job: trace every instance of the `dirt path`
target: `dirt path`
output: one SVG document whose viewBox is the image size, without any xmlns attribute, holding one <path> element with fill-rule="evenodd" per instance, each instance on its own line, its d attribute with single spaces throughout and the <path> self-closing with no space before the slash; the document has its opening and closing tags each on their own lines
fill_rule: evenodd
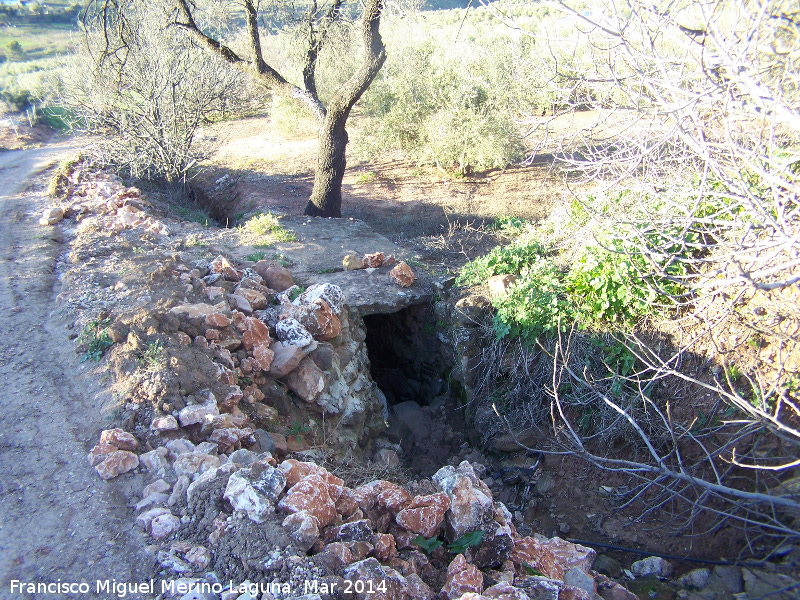
<svg viewBox="0 0 800 600">
<path fill-rule="evenodd" d="M 48 204 L 45 196 L 26 190 L 30 178 L 64 156 L 70 149 L 63 145 L 0 154 L 0 355 L 0 565 L 0 599 L 34 597 L 11 588 L 11 579 L 27 582 L 89 582 L 90 594 L 46 594 L 46 598 L 94 598 L 97 579 L 115 578 L 119 581 L 148 580 L 153 559 L 147 556 L 116 482 L 101 482 L 84 458 L 105 424 L 100 408 L 105 394 L 74 355 L 65 324 L 54 317 L 55 299 L 53 269 L 60 247 L 52 228 L 38 226 L 39 212 Z"/>
</svg>

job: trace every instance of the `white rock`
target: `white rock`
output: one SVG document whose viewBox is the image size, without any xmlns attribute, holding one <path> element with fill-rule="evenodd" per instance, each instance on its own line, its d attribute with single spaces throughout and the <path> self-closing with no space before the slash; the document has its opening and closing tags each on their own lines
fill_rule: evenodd
<svg viewBox="0 0 800 600">
<path fill-rule="evenodd" d="M 156 539 L 162 539 L 180 528 L 181 524 L 180 519 L 171 513 L 169 512 L 153 519 L 150 526 L 150 535 Z"/>
<path fill-rule="evenodd" d="M 250 519 L 256 522 L 263 522 L 269 514 L 274 513 L 276 503 L 286 483 L 285 474 L 280 470 L 265 464 L 258 463 L 252 467 L 242 469 L 230 477 L 223 497 L 230 502 L 234 509 L 244 511 Z"/>
<path fill-rule="evenodd" d="M 630 570 L 635 577 L 642 577 L 648 575 L 653 575 L 666 578 L 672 574 L 673 570 L 673 566 L 666 560 L 660 557 L 652 556 L 633 563 Z"/>
</svg>

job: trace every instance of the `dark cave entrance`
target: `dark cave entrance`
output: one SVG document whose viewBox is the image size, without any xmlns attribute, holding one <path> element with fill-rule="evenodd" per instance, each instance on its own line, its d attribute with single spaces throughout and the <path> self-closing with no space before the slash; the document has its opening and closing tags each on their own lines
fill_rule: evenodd
<svg viewBox="0 0 800 600">
<path fill-rule="evenodd" d="M 371 376 L 386 396 L 389 406 L 411 400 L 423 406 L 448 393 L 447 376 L 449 369 L 442 343 L 438 336 L 436 321 L 432 311 L 428 305 L 413 305 L 394 313 L 378 314 L 365 316 L 366 334 L 366 343 L 371 366 Z"/>
</svg>

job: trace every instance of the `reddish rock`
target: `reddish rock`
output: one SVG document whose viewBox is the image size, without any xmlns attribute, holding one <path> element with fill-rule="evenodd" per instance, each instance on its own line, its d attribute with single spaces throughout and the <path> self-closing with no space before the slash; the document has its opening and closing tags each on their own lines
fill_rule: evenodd
<svg viewBox="0 0 800 600">
<path fill-rule="evenodd" d="M 211 554 L 209 550 L 203 546 L 194 546 L 187 551 L 184 556 L 185 560 L 199 569 L 203 570 L 207 568 L 211 562 Z"/>
<path fill-rule="evenodd" d="M 179 344 L 183 346 L 188 346 L 192 344 L 192 339 L 189 335 L 182 331 L 178 331 L 178 332 L 174 334 L 177 339 Z"/>
<path fill-rule="evenodd" d="M 483 596 L 497 600 L 530 600 L 529 596 L 522 590 L 514 586 L 507 582 L 501 582 L 487 589 L 483 592 Z"/>
<path fill-rule="evenodd" d="M 343 486 L 343 480 L 328 472 L 325 468 L 310 462 L 305 462 L 292 459 L 287 459 L 280 464 L 278 468 L 284 473 L 288 487 L 290 488 L 309 475 L 315 475 L 323 479 L 326 483 L 338 486 Z"/>
<path fill-rule="evenodd" d="M 252 317 L 244 317 L 242 324 L 244 330 L 242 336 L 242 343 L 247 351 L 258 345 L 265 344 L 269 346 L 272 341 L 269 334 L 269 329 L 267 325 L 259 319 Z"/>
<path fill-rule="evenodd" d="M 516 540 L 515 545 L 510 557 L 514 563 L 520 565 L 526 563 L 549 578 L 563 580 L 564 574 L 575 566 L 588 574 L 597 553 L 593 549 L 568 542 L 559 538 L 552 538 L 543 544 L 530 537 L 524 537 Z"/>
<path fill-rule="evenodd" d="M 253 269 L 260 275 L 264 281 L 264 285 L 278 292 L 284 291 L 295 284 L 290 271 L 284 268 L 263 260 L 256 263 Z"/>
<path fill-rule="evenodd" d="M 495 299 L 507 295 L 509 287 L 517 280 L 517 276 L 512 274 L 505 274 L 503 275 L 496 275 L 489 278 L 487 282 L 491 298 Z"/>
<path fill-rule="evenodd" d="M 208 297 L 210 301 L 215 301 L 223 298 L 226 291 L 224 288 L 217 286 L 208 286 L 203 289 L 203 294 Z"/>
<path fill-rule="evenodd" d="M 563 585 L 558 593 L 558 600 L 593 600 L 594 596 L 585 590 L 571 585 Z"/>
<path fill-rule="evenodd" d="M 130 433 L 118 428 L 101 431 L 100 442 L 103 443 L 107 443 L 113 445 L 122 450 L 135 450 L 138 445 L 136 438 Z"/>
<path fill-rule="evenodd" d="M 247 444 L 253 433 L 253 430 L 248 428 L 241 429 L 237 428 L 221 428 L 214 430 L 209 438 L 210 442 L 218 444 L 218 450 L 222 453 L 229 453 Z"/>
<path fill-rule="evenodd" d="M 240 296 L 246 299 L 254 311 L 255 310 L 262 310 L 266 308 L 268 303 L 266 296 L 259 291 L 252 289 L 243 287 L 239 287 L 236 292 L 236 295 Z"/>
<path fill-rule="evenodd" d="M 269 371 L 274 358 L 274 354 L 267 344 L 263 343 L 254 347 L 252 351 L 254 364 L 262 371 Z"/>
<path fill-rule="evenodd" d="M 286 437 L 282 434 L 275 432 L 270 432 L 270 436 L 274 443 L 274 453 L 278 455 L 285 456 L 288 452 L 288 446 Z"/>
<path fill-rule="evenodd" d="M 349 548 L 344 544 L 338 542 L 334 542 L 326 545 L 326 550 L 336 557 L 342 566 L 353 562 L 353 556 Z"/>
<path fill-rule="evenodd" d="M 99 444 L 95 445 L 87 456 L 90 466 L 95 466 L 104 461 L 107 456 L 112 453 L 119 450 L 118 446 L 102 441 Z"/>
<path fill-rule="evenodd" d="M 447 571 L 447 577 L 446 582 L 441 591 L 442 597 L 451 600 L 459 599 L 463 594 L 470 593 L 481 594 L 483 589 L 483 575 L 476 567 L 467 563 L 463 555 L 459 554 L 450 564 Z"/>
<path fill-rule="evenodd" d="M 371 510 L 377 505 L 378 495 L 384 491 L 399 487 L 395 483 L 383 480 L 376 480 L 362 485 L 352 490 L 354 496 L 359 505 L 360 509 L 366 512 Z"/>
<path fill-rule="evenodd" d="M 362 260 L 363 268 L 377 268 L 382 266 L 384 259 L 384 254 L 381 252 L 374 252 L 376 253 L 365 254 Z"/>
<path fill-rule="evenodd" d="M 209 328 L 204 331 L 204 336 L 209 342 L 220 340 L 220 334 L 218 330 Z"/>
<path fill-rule="evenodd" d="M 283 520 L 282 524 L 283 528 L 287 530 L 288 535 L 302 550 L 307 552 L 313 546 L 320 536 L 319 523 L 315 516 L 306 511 L 301 511 L 289 515 Z"/>
<path fill-rule="evenodd" d="M 346 518 L 354 514 L 359 508 L 358 503 L 351 489 L 349 488 L 343 487 L 340 495 L 335 504 L 338 515 L 339 514 Z"/>
<path fill-rule="evenodd" d="M 308 287 L 306 291 L 301 294 L 296 301 L 299 304 L 312 304 L 315 300 L 320 299 L 326 302 L 337 316 L 341 314 L 343 307 L 344 298 L 342 289 L 337 285 L 329 283 L 315 284 Z"/>
<path fill-rule="evenodd" d="M 392 532 L 395 538 L 396 546 L 399 550 L 413 549 L 417 549 L 418 547 L 413 541 L 418 535 L 422 535 L 427 538 L 434 537 L 435 534 L 428 536 L 422 533 L 411 532 L 404 529 L 395 528 Z"/>
<path fill-rule="evenodd" d="M 205 323 L 208 327 L 212 328 L 221 329 L 230 326 L 233 321 L 227 316 L 221 313 L 213 313 L 208 315 L 205 319 Z"/>
<path fill-rule="evenodd" d="M 209 264 L 210 273 L 219 273 L 226 279 L 230 281 L 239 281 L 242 275 L 227 259 L 220 255 Z"/>
<path fill-rule="evenodd" d="M 341 331 L 341 324 L 338 317 L 330 306 L 325 300 L 318 298 L 307 304 L 303 304 L 298 307 L 296 312 L 295 317 L 314 338 L 321 341 L 325 341 L 335 338 Z"/>
<path fill-rule="evenodd" d="M 291 488 L 283 499 L 278 503 L 278 508 L 287 512 L 294 513 L 305 510 L 310 514 L 317 518 L 320 527 L 325 527 L 331 524 L 336 516 L 335 504 L 330 497 L 326 481 L 318 475 L 309 475 Z"/>
<path fill-rule="evenodd" d="M 412 573 L 406 576 L 407 592 L 409 600 L 433 600 L 435 595 L 432 589 L 415 573 Z"/>
<path fill-rule="evenodd" d="M 411 502 L 412 496 L 404 489 L 396 484 L 390 487 L 388 486 L 378 494 L 376 499 L 379 506 L 395 513 L 399 512 Z"/>
<path fill-rule="evenodd" d="M 307 354 L 304 348 L 294 344 L 289 344 L 285 345 L 282 343 L 276 343 L 271 346 L 274 356 L 268 373 L 271 377 L 278 378 L 284 377 L 294 370 L 298 366 L 300 362 Z"/>
<path fill-rule="evenodd" d="M 306 357 L 300 363 L 297 368 L 290 373 L 283 379 L 289 388 L 305 401 L 310 403 L 314 402 L 317 398 L 324 390 L 326 386 L 325 378 L 323 373 L 310 358 Z"/>
<path fill-rule="evenodd" d="M 237 385 L 229 385 L 228 389 L 219 405 L 220 408 L 229 412 L 236 408 L 243 397 L 243 392 Z"/>
<path fill-rule="evenodd" d="M 439 532 L 447 511 L 450 507 L 450 500 L 444 492 L 430 495 L 414 497 L 408 505 L 396 515 L 396 521 L 400 526 L 409 531 L 427 538 L 435 537 Z"/>
<path fill-rule="evenodd" d="M 410 287 L 414 282 L 416 278 L 411 268 L 403 261 L 401 261 L 394 267 L 392 269 L 389 274 L 393 282 L 402 287 Z"/>
<path fill-rule="evenodd" d="M 384 259 L 381 266 L 385 267 L 386 266 L 392 266 L 396 264 L 397 263 L 396 259 L 394 255 L 389 255 L 384 258 Z"/>
<path fill-rule="evenodd" d="M 95 469 L 100 477 L 105 480 L 111 479 L 138 467 L 139 463 L 138 456 L 132 452 L 121 450 L 117 450 L 107 455 L 105 459 L 101 463 L 96 465 Z"/>
<path fill-rule="evenodd" d="M 376 533 L 372 537 L 371 542 L 373 546 L 373 554 L 379 561 L 384 562 L 398 556 L 394 538 L 391 534 Z"/>
</svg>

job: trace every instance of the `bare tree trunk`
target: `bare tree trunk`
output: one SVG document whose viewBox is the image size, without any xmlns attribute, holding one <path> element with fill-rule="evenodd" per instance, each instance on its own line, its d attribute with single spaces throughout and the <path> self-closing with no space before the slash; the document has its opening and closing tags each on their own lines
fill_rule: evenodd
<svg viewBox="0 0 800 600">
<path fill-rule="evenodd" d="M 380 17 L 383 6 L 383 0 L 368 0 L 364 8 L 362 26 L 362 36 L 364 44 L 364 54 L 361 66 L 355 74 L 337 90 L 322 121 L 318 140 L 318 154 L 314 188 L 304 212 L 308 216 L 341 217 L 341 189 L 346 163 L 346 148 L 348 141 L 348 136 L 345 126 L 352 108 L 373 81 L 385 61 L 385 49 L 379 31 Z"/>
<path fill-rule="evenodd" d="M 349 138 L 345 126 L 347 115 L 334 115 L 330 110 L 319 133 L 318 142 L 318 152 L 314 186 L 308 203 L 303 213 L 310 216 L 341 217 L 341 202 L 342 198 L 341 187 L 346 165 L 346 147 Z"/>
</svg>

